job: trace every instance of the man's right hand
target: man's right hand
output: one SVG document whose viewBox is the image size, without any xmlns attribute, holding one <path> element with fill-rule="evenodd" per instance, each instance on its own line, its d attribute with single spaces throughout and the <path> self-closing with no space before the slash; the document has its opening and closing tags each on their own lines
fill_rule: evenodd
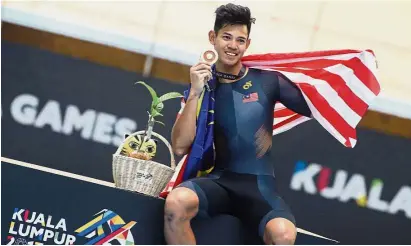
<svg viewBox="0 0 411 246">
<path fill-rule="evenodd" d="M 207 63 L 203 62 L 200 62 L 190 68 L 190 72 L 191 88 L 190 94 L 194 93 L 197 97 L 198 96 L 200 95 L 204 87 L 205 83 L 208 79 L 212 78 L 211 65 Z"/>
</svg>

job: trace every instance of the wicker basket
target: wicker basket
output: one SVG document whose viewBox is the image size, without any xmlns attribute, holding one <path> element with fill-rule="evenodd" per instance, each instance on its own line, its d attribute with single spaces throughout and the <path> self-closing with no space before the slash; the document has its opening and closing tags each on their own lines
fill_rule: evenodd
<svg viewBox="0 0 411 246">
<path fill-rule="evenodd" d="M 171 179 L 175 170 L 175 162 L 173 152 L 170 143 L 162 136 L 154 132 L 151 134 L 159 139 L 166 145 L 170 152 L 171 160 L 171 167 L 162 164 L 151 160 L 143 160 L 124 156 L 119 154 L 121 150 L 121 144 L 113 156 L 113 175 L 115 186 L 121 189 L 142 193 L 147 195 L 157 197 Z M 130 137 L 144 133 L 144 131 L 140 131 L 128 136 Z"/>
</svg>

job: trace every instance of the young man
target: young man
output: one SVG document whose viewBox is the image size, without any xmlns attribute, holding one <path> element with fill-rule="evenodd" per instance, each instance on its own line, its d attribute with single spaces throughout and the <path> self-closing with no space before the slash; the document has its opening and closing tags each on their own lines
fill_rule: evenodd
<svg viewBox="0 0 411 246">
<path fill-rule="evenodd" d="M 190 226 L 190 220 L 199 213 L 212 216 L 218 213 L 229 213 L 235 215 L 258 232 L 266 244 L 294 244 L 296 236 L 295 220 L 289 208 L 276 192 L 273 163 L 271 157 L 273 111 L 275 102 L 280 102 L 290 109 L 302 115 L 310 117 L 311 113 L 300 90 L 290 81 L 280 73 L 247 68 L 243 66 L 240 60 L 250 44 L 250 29 L 255 20 L 251 15 L 249 8 L 227 3 L 217 9 L 214 30 L 209 32 L 209 40 L 219 55 L 215 67 L 217 72 L 239 76 L 238 80 L 219 78 L 215 90 L 214 131 L 215 157 L 215 167 L 206 177 L 194 178 L 184 182 L 170 192 L 166 200 L 165 211 L 165 236 L 168 244 L 195 244 L 196 241 Z M 172 146 L 177 155 L 187 154 L 196 136 L 196 114 L 200 96 L 205 86 L 204 80 L 212 76 L 211 66 L 201 61 L 190 69 L 191 82 L 190 91 L 183 111 L 173 127 L 172 136 Z"/>
</svg>

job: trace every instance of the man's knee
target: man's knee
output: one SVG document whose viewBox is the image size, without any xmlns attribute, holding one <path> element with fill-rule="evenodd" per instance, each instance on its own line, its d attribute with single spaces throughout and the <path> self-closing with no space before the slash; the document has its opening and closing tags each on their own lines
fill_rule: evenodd
<svg viewBox="0 0 411 246">
<path fill-rule="evenodd" d="M 198 197 L 195 192 L 187 188 L 183 187 L 179 187 L 170 192 L 166 199 L 165 206 L 165 222 L 170 222 L 176 219 L 181 221 L 186 220 L 190 220 L 197 214 L 199 205 L 199 201 Z"/>
<path fill-rule="evenodd" d="M 295 243 L 296 237 L 296 233 L 294 230 L 290 229 L 289 230 L 285 230 L 278 233 L 274 235 L 270 241 L 271 241 L 271 244 L 282 245 L 292 245 Z"/>
<path fill-rule="evenodd" d="M 297 233 L 295 225 L 290 221 L 286 219 L 282 218 L 277 218 L 270 220 L 267 224 L 265 228 L 264 237 L 264 242 L 267 244 L 291 245 L 295 243 Z"/>
</svg>

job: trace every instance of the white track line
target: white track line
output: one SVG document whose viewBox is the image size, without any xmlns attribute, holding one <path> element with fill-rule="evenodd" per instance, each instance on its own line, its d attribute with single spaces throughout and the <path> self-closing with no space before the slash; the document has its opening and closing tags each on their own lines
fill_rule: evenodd
<svg viewBox="0 0 411 246">
<path fill-rule="evenodd" d="M 321 238 L 332 241 L 339 243 L 340 242 L 329 238 L 324 237 L 317 234 L 315 234 L 313 233 L 300 228 L 297 228 L 297 232 L 304 234 L 305 234 L 316 237 Z"/>
<path fill-rule="evenodd" d="M 22 166 L 38 170 L 67 177 L 88 182 L 99 184 L 105 186 L 111 187 L 115 187 L 114 183 L 109 182 L 92 178 L 76 174 L 58 170 L 46 167 L 33 164 L 16 160 L 10 159 L 5 157 L 1 157 L 1 162 L 6 162 L 10 164 L 14 164 L 20 166 Z"/>
<path fill-rule="evenodd" d="M 58 170 L 38 165 L 20 161 L 4 157 L 1 157 L 1 161 L 7 163 L 25 167 L 38 170 L 41 171 L 58 175 L 75 179 L 84 181 L 101 185 L 110 187 L 115 188 L 115 187 L 114 183 L 109 182 L 92 178 L 89 177 L 76 174 Z M 297 228 L 297 232 L 308 235 L 336 242 L 338 243 L 338 241 L 318 235 L 300 228 Z"/>
</svg>

